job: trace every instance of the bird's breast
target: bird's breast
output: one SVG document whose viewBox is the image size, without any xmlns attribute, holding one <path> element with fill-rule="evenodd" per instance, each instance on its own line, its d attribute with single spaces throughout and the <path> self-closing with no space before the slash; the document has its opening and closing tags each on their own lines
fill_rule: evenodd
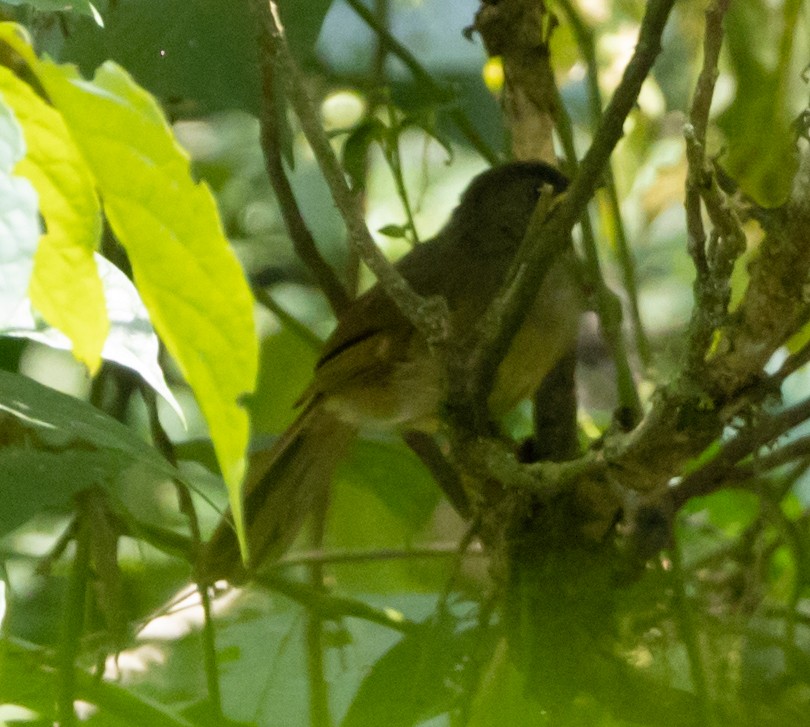
<svg viewBox="0 0 810 727">
<path fill-rule="evenodd" d="M 574 271 L 572 260 L 565 259 L 555 263 L 546 275 L 538 294 L 498 371 L 495 386 L 489 400 L 490 409 L 496 417 L 501 416 L 513 408 L 517 403 L 533 394 L 547 375 L 576 342 L 580 318 L 585 309 L 585 297 Z"/>
</svg>

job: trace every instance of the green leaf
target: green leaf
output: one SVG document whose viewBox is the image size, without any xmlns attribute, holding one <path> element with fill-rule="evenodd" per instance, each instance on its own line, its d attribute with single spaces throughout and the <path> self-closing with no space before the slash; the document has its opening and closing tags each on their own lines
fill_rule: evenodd
<svg viewBox="0 0 810 727">
<path fill-rule="evenodd" d="M 64 43 L 63 59 L 78 63 L 87 74 L 107 60 L 113 60 L 129 70 L 142 86 L 165 101 L 176 104 L 178 112 L 198 116 L 224 110 L 239 109 L 258 115 L 261 95 L 255 21 L 248 2 L 242 0 L 120 0 L 104 11 L 104 27 L 82 17 Z M 295 54 L 306 63 L 314 54 L 314 45 L 332 0 L 286 0 L 279 5 L 287 37 Z"/>
<path fill-rule="evenodd" d="M 295 52 L 305 60 L 314 55 L 316 42 L 320 34 L 323 23 L 327 13 L 332 4 L 332 0 L 286 0 L 278 4 L 280 13 L 288 41 Z"/>
<path fill-rule="evenodd" d="M 348 457 L 341 465 L 337 474 L 337 479 L 370 490 L 384 503 L 388 510 L 402 522 L 410 533 L 415 533 L 427 525 L 440 499 L 440 492 L 428 471 L 416 455 L 399 440 L 377 441 L 360 439 L 356 443 Z"/>
<path fill-rule="evenodd" d="M 168 476 L 175 476 L 175 470 L 156 450 L 137 436 L 131 429 L 87 403 L 52 389 L 22 375 L 0 371 L 0 413 L 9 415 L 18 421 L 19 426 L 29 430 L 42 441 L 48 443 L 51 448 L 63 448 L 71 442 L 80 442 L 119 453 L 126 460 L 144 464 Z"/>
<path fill-rule="evenodd" d="M 787 349 L 790 353 L 796 353 L 810 342 L 810 322 L 807 322 L 789 338 L 785 345 Z"/>
<path fill-rule="evenodd" d="M 192 388 L 207 421 L 243 547 L 242 506 L 239 491 L 246 464 L 245 453 L 249 436 L 248 416 L 240 400 L 254 389 L 257 370 L 258 346 L 254 329 L 252 296 L 242 270 L 222 231 L 211 189 L 192 180 L 187 158 L 176 142 L 156 102 L 119 67 L 109 62 L 98 69 L 92 83 L 81 79 L 74 67 L 37 59 L 18 26 L 3 23 L 0 35 L 24 58 L 64 118 L 74 140 L 96 180 L 110 224 L 129 256 L 137 285 L 156 328 Z"/>
<path fill-rule="evenodd" d="M 198 116 L 234 108 L 258 115 L 261 90 L 255 24 L 248 3 L 241 0 L 120 0 L 104 10 L 104 28 L 86 18 L 79 18 L 65 42 L 61 57 L 78 64 L 86 75 L 106 61 L 111 60 L 128 69 L 142 86 L 163 100 L 175 106 L 179 114 Z"/>
<path fill-rule="evenodd" d="M 0 371 L 0 439 L 5 443 L 0 453 L 0 534 L 15 529 L 44 507 L 61 508 L 68 504 L 73 493 L 90 486 L 107 484 L 120 473 L 134 467 L 154 478 L 177 477 L 175 469 L 150 446 L 124 425 L 86 403 L 51 389 L 21 375 Z"/>
<path fill-rule="evenodd" d="M 327 549 L 358 552 L 386 550 L 401 551 L 403 557 L 372 559 L 360 568 L 340 567 L 340 582 L 342 586 L 362 593 L 375 592 L 389 594 L 401 590 L 441 589 L 446 580 L 453 554 L 442 557 L 425 557 L 409 553 L 409 546 L 422 543 L 440 497 L 439 490 L 422 464 L 402 443 L 358 440 L 337 470 L 331 498 L 325 545 Z"/>
<path fill-rule="evenodd" d="M 45 221 L 46 232 L 41 237 L 34 259 L 34 269 L 30 284 L 30 294 L 33 305 L 53 327 L 61 331 L 71 340 L 74 356 L 94 373 L 100 365 L 102 348 L 110 328 L 102 285 L 93 256 L 101 235 L 100 206 L 95 193 L 93 179 L 71 137 L 60 114 L 50 106 L 27 84 L 5 67 L 0 67 L 0 91 L 14 110 L 26 138 L 27 153 L 17 166 L 17 171 L 29 179 L 39 195 L 40 211 Z"/>
<path fill-rule="evenodd" d="M 250 400 L 251 421 L 254 434 L 279 434 L 298 416 L 294 406 L 312 379 L 312 374 L 319 355 L 312 345 L 287 328 L 264 338 L 261 345 L 260 368 L 255 394 Z M 284 371 L 284 376 L 279 378 L 279 371 Z"/>
<path fill-rule="evenodd" d="M 33 267 L 33 258 L 41 232 L 38 214 L 38 199 L 36 191 L 27 179 L 12 174 L 16 164 L 25 154 L 25 143 L 20 126 L 13 112 L 0 94 L 0 233 L 2 240 L 0 247 L 0 327 L 14 314 L 27 298 L 28 287 Z"/>
<path fill-rule="evenodd" d="M 378 725 L 389 727 L 410 727 L 451 709 L 461 687 L 455 683 L 458 676 L 458 667 L 463 663 L 465 654 L 471 644 L 471 632 L 454 633 L 452 623 L 426 626 L 423 630 L 404 638 L 377 661 L 361 685 L 340 727 L 370 727 Z M 512 724 L 508 722 L 491 724 Z"/>
<path fill-rule="evenodd" d="M 467 723 L 467 727 L 488 727 L 499 724 L 521 727 L 532 727 L 549 724 L 548 714 L 539 703 L 528 695 L 526 676 L 520 672 L 510 658 L 506 643 L 502 642 L 498 646 L 480 684 L 480 688 L 474 698 Z"/>
<path fill-rule="evenodd" d="M 699 514 L 711 523 L 716 530 L 729 538 L 739 537 L 745 528 L 749 526 L 760 513 L 760 503 L 759 498 L 755 493 L 739 490 L 723 489 L 706 496 L 692 498 L 681 511 L 683 518 Z"/>
<path fill-rule="evenodd" d="M 378 232 L 392 238 L 398 239 L 403 238 L 407 238 L 410 227 L 407 225 L 399 225 L 389 224 L 379 229 Z"/>
<path fill-rule="evenodd" d="M 760 0 L 741 3 L 733 3 L 726 17 L 726 42 L 729 56 L 737 81 L 733 101 L 718 119 L 718 125 L 725 134 L 727 151 L 721 161 L 731 174 L 740 181 L 742 189 L 763 204 L 773 207 L 785 201 L 797 164 L 793 134 L 790 129 L 792 118 L 799 112 L 801 92 L 798 64 L 789 57 L 777 57 L 777 52 L 789 51 L 793 44 L 786 37 L 800 32 L 795 15 L 791 20 L 786 16 L 796 13 L 801 3 L 793 2 L 784 3 L 778 8 Z M 752 43 L 751 39 L 756 37 L 762 42 Z M 781 12 L 786 18 L 775 17 Z"/>
<path fill-rule="evenodd" d="M 357 125 L 348 136 L 344 144 L 342 156 L 342 164 L 351 181 L 354 190 L 361 190 L 365 188 L 369 146 L 375 142 L 382 144 L 387 132 L 387 128 L 379 119 L 371 118 Z"/>
<path fill-rule="evenodd" d="M 76 442 L 67 442 L 63 451 L 49 451 L 50 444 L 32 439 L 31 443 L 4 446 L 0 452 L 0 537 L 15 530 L 41 512 L 67 513 L 71 509 L 73 496 L 88 488 L 105 485 L 113 480 L 118 474 L 132 466 L 132 462 L 118 452 L 111 450 L 80 449 Z M 7 425 L 0 425 L 7 432 Z"/>
</svg>

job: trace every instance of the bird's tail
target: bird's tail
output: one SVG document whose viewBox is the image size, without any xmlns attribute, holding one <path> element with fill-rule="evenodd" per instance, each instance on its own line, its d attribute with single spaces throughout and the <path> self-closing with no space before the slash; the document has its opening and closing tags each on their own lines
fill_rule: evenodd
<svg viewBox="0 0 810 727">
<path fill-rule="evenodd" d="M 251 455 L 244 491 L 244 513 L 250 561 L 247 569 L 242 562 L 230 511 L 222 520 L 211 538 L 204 546 L 198 566 L 199 577 L 208 582 L 224 578 L 237 583 L 263 563 L 279 558 L 295 540 L 307 516 L 319 499 L 326 497 L 334 472 L 356 434 L 355 428 L 342 422 L 316 402 L 308 406 L 270 448 Z"/>
</svg>

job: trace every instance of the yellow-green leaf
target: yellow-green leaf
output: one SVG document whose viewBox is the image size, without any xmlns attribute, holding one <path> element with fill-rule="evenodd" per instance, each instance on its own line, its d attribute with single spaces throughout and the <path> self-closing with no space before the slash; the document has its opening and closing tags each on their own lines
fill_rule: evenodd
<svg viewBox="0 0 810 727">
<path fill-rule="evenodd" d="M 18 25 L 0 24 L 0 35 L 26 60 L 63 118 L 95 181 L 111 226 L 128 253 L 139 290 L 155 326 L 194 391 L 205 416 L 223 476 L 229 489 L 231 503 L 244 549 L 239 489 L 245 468 L 245 456 L 249 435 L 248 415 L 239 399 L 254 389 L 259 350 L 254 329 L 252 295 L 241 268 L 224 235 L 210 188 L 191 179 L 188 159 L 175 140 L 155 100 L 116 65 L 108 62 L 99 68 L 92 82 L 82 79 L 74 67 L 37 59 Z"/>
<path fill-rule="evenodd" d="M 50 325 L 64 333 L 72 343 L 74 356 L 95 373 L 101 361 L 101 352 L 109 330 L 109 324 L 102 285 L 93 256 L 101 234 L 100 208 L 94 189 L 94 181 L 73 142 L 60 114 L 43 100 L 26 84 L 5 67 L 0 67 L 0 92 L 14 110 L 26 140 L 27 154 L 17 165 L 16 172 L 28 178 L 38 193 L 40 212 L 46 224 L 34 258 L 34 267 L 29 290 L 32 303 Z"/>
</svg>

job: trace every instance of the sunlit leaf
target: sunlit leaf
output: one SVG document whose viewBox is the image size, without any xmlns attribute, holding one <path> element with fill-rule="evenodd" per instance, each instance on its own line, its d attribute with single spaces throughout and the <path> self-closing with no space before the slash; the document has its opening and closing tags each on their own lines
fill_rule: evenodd
<svg viewBox="0 0 810 727">
<path fill-rule="evenodd" d="M 30 295 L 34 306 L 51 326 L 61 331 L 71 340 L 74 356 L 86 365 L 93 374 L 98 368 L 109 325 L 102 286 L 93 256 L 101 235 L 100 206 L 95 193 L 93 179 L 73 141 L 60 114 L 35 93 L 33 89 L 5 67 L 0 67 L 0 91 L 13 108 L 25 134 L 27 153 L 17 166 L 17 171 L 29 179 L 38 193 L 41 213 L 45 221 L 45 229 L 34 257 L 34 268 L 30 286 Z"/>
<path fill-rule="evenodd" d="M 249 435 L 248 418 L 240 399 L 254 389 L 258 351 L 253 319 L 252 297 L 240 266 L 223 233 L 210 188 L 191 179 L 187 157 L 178 146 L 156 102 L 119 67 L 109 62 L 99 68 L 92 83 L 81 79 L 74 67 L 37 59 L 18 25 L 2 24 L 0 36 L 24 58 L 64 118 L 74 140 L 94 176 L 110 224 L 129 256 L 137 285 L 153 323 L 193 389 L 206 418 L 223 475 L 229 489 L 238 532 L 242 534 L 239 489 L 245 467 L 245 452 Z"/>
</svg>

